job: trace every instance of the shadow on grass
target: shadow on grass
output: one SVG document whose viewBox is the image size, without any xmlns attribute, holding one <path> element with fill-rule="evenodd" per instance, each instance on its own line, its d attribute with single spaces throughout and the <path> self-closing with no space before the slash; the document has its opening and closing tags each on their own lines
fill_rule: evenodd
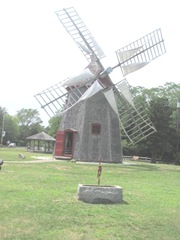
<svg viewBox="0 0 180 240">
<path fill-rule="evenodd" d="M 123 200 L 121 204 L 125 205 L 129 205 L 129 203 L 128 202 Z"/>
<path fill-rule="evenodd" d="M 130 169 L 140 171 L 164 171 L 179 172 L 180 170 L 180 168 L 175 166 L 176 165 L 172 165 L 172 169 L 171 167 L 166 167 L 171 165 L 167 164 L 169 165 L 165 164 L 158 165 L 151 163 L 153 164 L 141 164 L 127 165 L 127 168 Z M 164 167 L 160 167 L 162 166 L 164 165 Z"/>
<path fill-rule="evenodd" d="M 139 164 L 135 165 L 127 165 L 127 168 L 130 169 L 136 170 L 139 171 L 157 171 L 161 168 L 159 166 L 153 165 L 148 165 L 150 164 L 146 165 L 144 164 L 140 165 L 142 164 Z"/>
</svg>

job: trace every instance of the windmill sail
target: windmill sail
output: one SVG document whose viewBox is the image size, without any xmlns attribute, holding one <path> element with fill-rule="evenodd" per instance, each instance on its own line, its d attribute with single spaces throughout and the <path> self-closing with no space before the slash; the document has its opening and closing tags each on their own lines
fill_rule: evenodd
<svg viewBox="0 0 180 240">
<path fill-rule="evenodd" d="M 82 97 L 78 97 L 80 98 L 72 104 L 70 105 L 69 106 L 67 102 L 68 107 L 65 107 L 63 111 L 61 112 L 62 114 L 66 112 L 68 110 L 73 107 L 81 101 L 85 100 L 91 97 L 92 97 L 101 90 L 104 88 L 99 84 L 100 83 L 96 80 L 87 90 L 88 91 L 83 92 L 85 93 L 80 96 Z M 75 89 L 74 90 L 75 92 Z M 68 100 L 69 102 L 69 99 Z"/>
<path fill-rule="evenodd" d="M 163 37 L 162 39 L 161 29 L 158 29 L 154 31 L 141 38 L 130 44 L 116 51 L 116 53 L 119 63 L 119 65 L 121 68 L 123 76 L 125 76 L 130 73 L 135 71 L 143 67 L 156 58 L 160 56 L 166 52 Z"/>
<path fill-rule="evenodd" d="M 85 68 L 82 72 L 75 76 L 69 78 L 61 85 L 63 86 L 68 87 L 75 86 L 73 87 L 80 86 L 91 83 L 94 79 L 95 81 L 96 76 L 87 68 Z"/>
<path fill-rule="evenodd" d="M 70 7 L 56 12 L 56 14 L 64 27 L 76 43 L 88 61 L 89 62 L 91 62 L 91 54 L 95 55 L 96 59 L 96 60 L 105 57 L 104 53 L 95 40 L 86 26 L 73 7 Z"/>
<path fill-rule="evenodd" d="M 134 63 L 122 66 L 121 67 L 124 77 L 125 76 L 132 72 L 136 71 L 145 66 L 150 62 L 143 62 L 141 63 Z"/>
<path fill-rule="evenodd" d="M 79 86 L 75 88 L 72 86 L 68 86 L 68 90 L 63 86 L 62 82 L 59 83 L 54 85 L 40 92 L 34 96 L 39 103 L 42 109 L 44 109 L 50 118 L 58 113 L 62 113 L 64 110 L 69 108 L 75 104 L 87 90 L 89 87 L 88 85 L 80 86 Z"/>
<path fill-rule="evenodd" d="M 91 85 L 97 78 L 102 69 L 101 68 L 96 62 L 92 62 L 85 68 L 84 68 L 82 72 L 74 76 L 68 78 L 54 85 L 35 95 L 36 100 L 38 101 L 41 106 L 46 112 L 50 117 L 54 115 L 58 112 L 60 113 L 72 106 L 78 101 Z"/>
<path fill-rule="evenodd" d="M 119 117 L 120 122 L 123 130 L 126 136 L 132 144 L 134 144 L 146 138 L 150 135 L 157 131 L 156 130 L 151 121 L 146 113 L 145 109 L 144 109 L 140 106 L 136 106 L 133 101 L 129 88 L 127 88 L 128 84 L 126 79 L 124 79 L 119 83 L 117 84 L 116 93 L 116 98 Z"/>
<path fill-rule="evenodd" d="M 113 89 L 111 89 L 109 90 L 104 92 L 104 94 L 109 104 L 117 115 L 118 115 L 118 110 L 116 100 L 114 94 Z"/>
<path fill-rule="evenodd" d="M 127 82 L 125 78 L 124 80 L 123 80 L 116 84 L 116 86 L 124 97 L 133 108 L 135 108 L 132 96 L 130 90 L 129 84 Z"/>
<path fill-rule="evenodd" d="M 139 47 L 137 48 L 136 48 L 128 50 L 118 51 L 117 53 L 121 62 L 123 62 L 129 59 L 130 58 L 142 48 L 143 47 Z"/>
<path fill-rule="evenodd" d="M 67 95 L 67 90 L 63 87 L 62 86 L 62 82 L 60 82 L 38 93 L 34 96 L 39 103 L 41 107 L 48 115 L 50 117 L 54 116 L 55 114 L 63 109 L 66 103 Z"/>
</svg>

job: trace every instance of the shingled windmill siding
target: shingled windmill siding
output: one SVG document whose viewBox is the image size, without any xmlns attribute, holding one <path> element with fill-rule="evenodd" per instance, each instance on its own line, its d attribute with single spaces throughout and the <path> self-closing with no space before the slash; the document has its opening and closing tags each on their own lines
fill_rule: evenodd
<svg viewBox="0 0 180 240">
<path fill-rule="evenodd" d="M 107 162 L 122 163 L 122 151 L 119 127 L 119 119 L 117 115 L 111 107 L 105 97 L 102 90 L 91 97 L 82 101 L 81 101 L 74 106 L 63 113 L 59 131 L 66 131 L 66 129 L 74 129 L 78 132 L 75 133 L 73 151 L 73 158 L 80 161 L 97 162 L 101 156 L 103 162 Z M 92 132 L 93 126 L 99 126 L 99 131 Z"/>
</svg>

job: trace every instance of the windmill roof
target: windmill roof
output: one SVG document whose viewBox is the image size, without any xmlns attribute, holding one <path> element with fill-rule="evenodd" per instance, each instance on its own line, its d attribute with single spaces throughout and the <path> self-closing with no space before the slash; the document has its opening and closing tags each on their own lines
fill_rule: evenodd
<svg viewBox="0 0 180 240">
<path fill-rule="evenodd" d="M 62 86 L 83 86 L 93 81 L 96 77 L 90 70 L 89 68 L 85 68 L 81 73 L 75 76 L 69 78 L 64 82 Z"/>
<path fill-rule="evenodd" d="M 55 138 L 54 138 L 47 134 L 43 132 L 27 137 L 26 139 L 29 140 L 36 140 L 51 141 L 56 141 Z"/>
</svg>

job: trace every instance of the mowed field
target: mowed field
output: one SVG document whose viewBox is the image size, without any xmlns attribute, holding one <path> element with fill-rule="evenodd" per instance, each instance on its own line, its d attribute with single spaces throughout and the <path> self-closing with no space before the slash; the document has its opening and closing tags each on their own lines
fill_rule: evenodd
<svg viewBox="0 0 180 240">
<path fill-rule="evenodd" d="M 54 160 L 50 154 L 38 154 L 26 152 L 26 149 L 17 149 L 0 148 L 0 159 L 4 159 L 4 163 L 0 172 L 0 240 L 7 240 L 106 240 L 128 240 L 133 239 L 142 240 L 178 240 L 180 237 L 180 166 L 130 161 L 126 161 L 122 164 L 102 164 L 101 185 L 117 185 L 123 187 L 123 203 L 114 205 L 108 204 L 88 204 L 77 200 L 77 192 L 78 184 L 97 184 L 97 171 L 98 165 L 95 163 L 89 164 L 58 160 Z M 26 158 L 21 160 L 18 156 L 21 152 Z"/>
</svg>

